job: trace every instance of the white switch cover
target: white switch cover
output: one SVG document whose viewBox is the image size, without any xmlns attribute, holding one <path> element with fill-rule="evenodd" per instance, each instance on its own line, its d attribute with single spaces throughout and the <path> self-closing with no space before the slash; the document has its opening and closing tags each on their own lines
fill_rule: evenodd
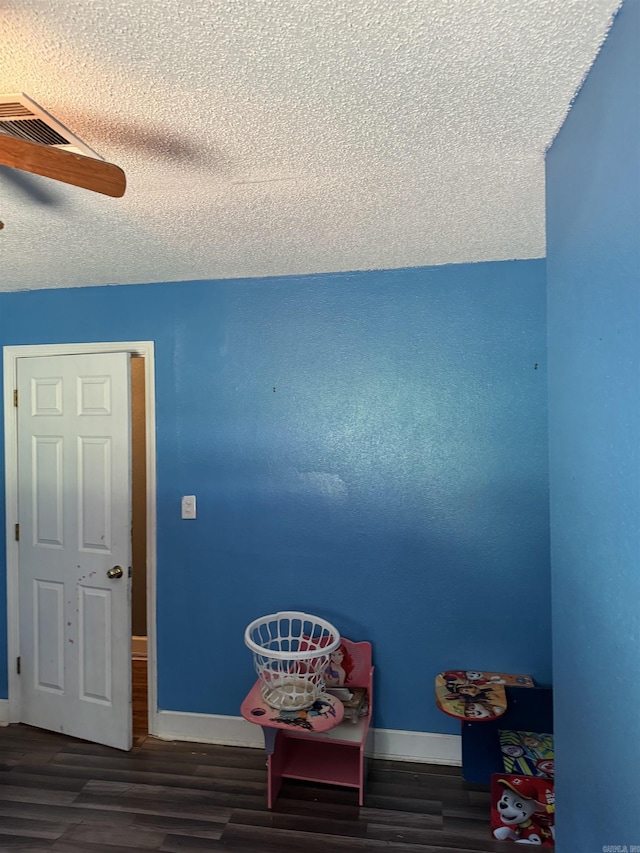
<svg viewBox="0 0 640 853">
<path fill-rule="evenodd" d="M 182 519 L 196 519 L 196 495 L 190 495 L 188 496 L 183 496 L 181 504 L 181 515 Z"/>
</svg>

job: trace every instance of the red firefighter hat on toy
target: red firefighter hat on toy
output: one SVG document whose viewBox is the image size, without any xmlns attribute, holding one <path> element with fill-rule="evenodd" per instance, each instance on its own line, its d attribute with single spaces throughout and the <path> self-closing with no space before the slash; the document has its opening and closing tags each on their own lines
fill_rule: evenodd
<svg viewBox="0 0 640 853">
<path fill-rule="evenodd" d="M 532 800 L 536 803 L 536 811 L 546 811 L 546 804 L 540 802 L 537 798 L 539 794 L 538 788 L 533 780 L 525 777 L 513 777 L 510 779 L 499 779 L 498 782 L 507 787 L 525 799 Z"/>
</svg>

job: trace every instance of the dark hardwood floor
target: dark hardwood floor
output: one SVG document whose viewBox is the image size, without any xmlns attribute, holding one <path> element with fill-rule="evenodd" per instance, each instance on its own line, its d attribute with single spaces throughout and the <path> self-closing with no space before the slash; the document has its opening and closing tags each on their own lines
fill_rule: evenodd
<svg viewBox="0 0 640 853">
<path fill-rule="evenodd" d="M 132 661 L 132 723 L 134 743 L 148 734 L 148 698 L 147 675 L 147 663 L 146 659 L 136 659 L 135 657 Z"/>
<path fill-rule="evenodd" d="M 355 790 L 290 781 L 285 782 L 273 812 L 266 809 L 266 775 L 264 754 L 259 750 L 201 744 L 161 741 L 144 735 L 144 716 L 140 716 L 133 751 L 126 753 L 18 724 L 0 729 L 0 851 L 19 850 L 58 853 L 131 853 L 135 851 L 199 851 L 247 853 L 358 853 L 365 851 L 392 853 L 475 853 L 514 849 L 508 842 L 494 842 L 489 831 L 489 789 L 465 784 L 456 768 L 371 760 L 364 807 L 359 809 Z"/>
</svg>

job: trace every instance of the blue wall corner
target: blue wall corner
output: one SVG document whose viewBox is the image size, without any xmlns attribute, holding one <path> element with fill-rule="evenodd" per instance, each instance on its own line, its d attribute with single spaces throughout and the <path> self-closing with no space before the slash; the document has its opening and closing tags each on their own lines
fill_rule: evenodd
<svg viewBox="0 0 640 853">
<path fill-rule="evenodd" d="M 547 239 L 551 530 L 555 717 L 558 815 L 556 840 L 559 853 L 640 843 L 637 805 L 640 800 L 640 653 L 640 251 L 640 5 L 637 0 L 626 0 L 547 158 Z"/>
</svg>

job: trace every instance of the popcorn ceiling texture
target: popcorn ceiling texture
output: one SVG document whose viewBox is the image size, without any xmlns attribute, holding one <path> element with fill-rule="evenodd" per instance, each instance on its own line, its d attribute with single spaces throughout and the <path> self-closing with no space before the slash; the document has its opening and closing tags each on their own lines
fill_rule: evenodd
<svg viewBox="0 0 640 853">
<path fill-rule="evenodd" d="M 0 169 L 0 290 L 311 273 L 539 257 L 544 255 L 544 154 L 607 33 L 619 0 L 269 0 L 171 0 L 150 4 L 132 0 L 5 0 L 1 8 L 0 92 L 24 91 L 101 155 L 126 170 L 128 193 L 119 201 L 15 171 Z"/>
</svg>

